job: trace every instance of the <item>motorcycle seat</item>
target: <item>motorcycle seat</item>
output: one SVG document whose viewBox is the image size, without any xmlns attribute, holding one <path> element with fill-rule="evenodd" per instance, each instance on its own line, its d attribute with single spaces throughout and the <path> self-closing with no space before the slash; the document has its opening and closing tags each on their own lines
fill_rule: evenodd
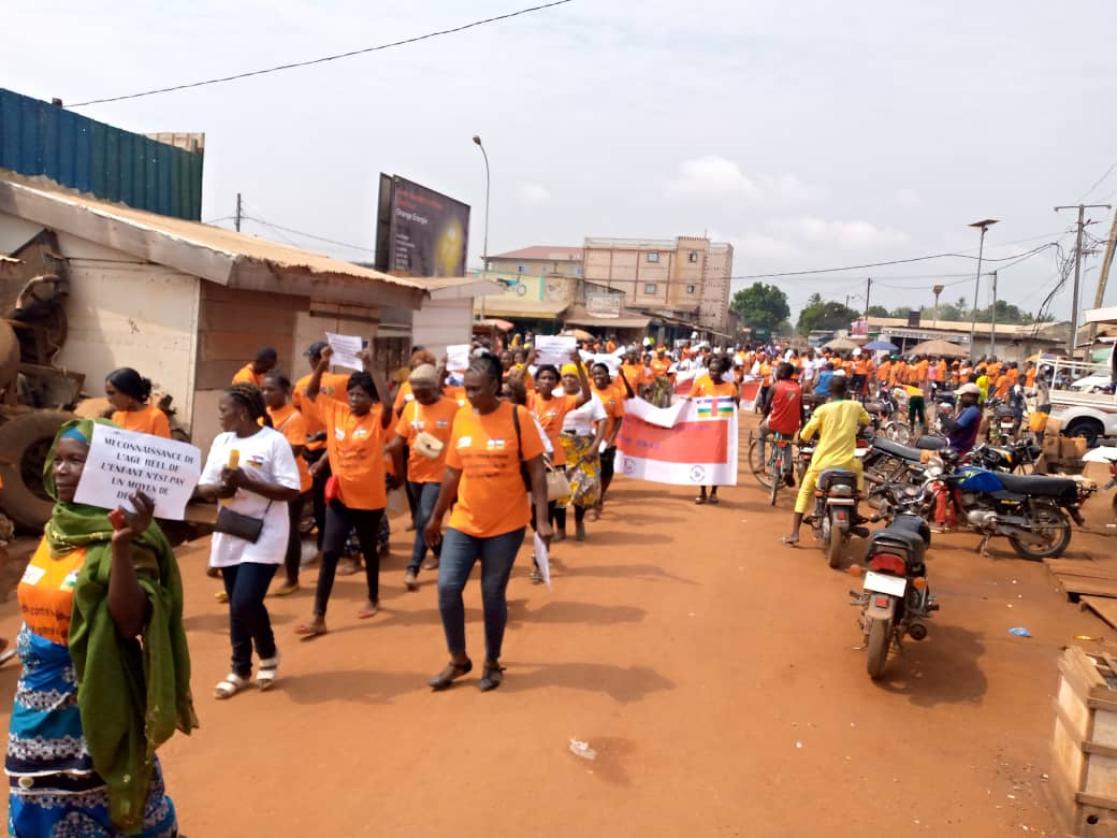
<svg viewBox="0 0 1117 838">
<path fill-rule="evenodd" d="M 874 531 L 869 538 L 866 551 L 866 557 L 871 558 L 874 552 L 886 550 L 895 545 L 901 546 L 905 551 L 908 558 L 913 560 L 918 558 L 925 547 L 925 542 L 921 535 L 905 526 L 893 525 Z"/>
<path fill-rule="evenodd" d="M 871 415 L 883 415 L 886 411 L 886 409 L 882 403 L 878 401 L 869 401 L 871 402 L 866 402 L 864 406 L 867 412 Z"/>
<path fill-rule="evenodd" d="M 829 468 L 823 470 L 819 475 L 817 484 L 820 491 L 825 491 L 829 488 L 831 484 L 837 482 L 852 485 L 856 485 L 856 475 L 852 470 L 841 468 Z"/>
<path fill-rule="evenodd" d="M 1075 481 L 1069 478 L 1053 476 L 1033 475 L 1017 475 L 1002 473 L 998 475 L 1005 491 L 1019 495 L 1059 498 L 1065 497 L 1077 497 L 1077 489 Z"/>
<path fill-rule="evenodd" d="M 922 452 L 919 448 L 914 448 L 897 443 L 880 436 L 876 436 L 872 443 L 872 447 L 898 458 L 913 462 L 920 462 L 922 457 Z"/>
<path fill-rule="evenodd" d="M 919 438 L 916 443 L 916 447 L 921 450 L 940 450 L 946 447 L 950 443 L 947 439 L 940 436 L 924 435 Z"/>
</svg>

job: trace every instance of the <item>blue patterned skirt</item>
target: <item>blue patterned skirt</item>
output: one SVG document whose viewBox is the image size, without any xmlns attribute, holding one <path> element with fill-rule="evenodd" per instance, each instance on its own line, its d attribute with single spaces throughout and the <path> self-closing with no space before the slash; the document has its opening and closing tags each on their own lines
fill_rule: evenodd
<svg viewBox="0 0 1117 838">
<path fill-rule="evenodd" d="M 21 838 L 120 838 L 124 834 L 110 823 L 107 786 L 94 770 L 82 730 L 74 671 L 68 649 L 22 628 L 17 641 L 22 667 L 12 710 L 5 769 L 9 779 L 9 834 Z M 140 838 L 173 838 L 178 834 L 174 804 L 166 795 L 157 758 L 145 810 L 145 818 Z"/>
</svg>

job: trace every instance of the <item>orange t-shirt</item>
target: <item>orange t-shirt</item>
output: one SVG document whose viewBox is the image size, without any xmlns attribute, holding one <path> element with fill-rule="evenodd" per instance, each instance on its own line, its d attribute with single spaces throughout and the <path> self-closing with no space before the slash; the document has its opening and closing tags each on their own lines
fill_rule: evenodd
<svg viewBox="0 0 1117 838">
<path fill-rule="evenodd" d="M 400 416 L 403 409 L 406 404 L 414 400 L 411 385 L 409 381 L 404 381 L 399 387 L 396 394 L 393 405 L 393 411 L 396 416 Z"/>
<path fill-rule="evenodd" d="M 937 363 L 936 367 L 938 374 L 938 380 L 942 383 L 946 383 L 949 369 L 947 363 L 941 360 Z"/>
<path fill-rule="evenodd" d="M 51 557 L 47 539 L 43 538 L 26 568 L 17 589 L 17 593 L 23 621 L 31 632 L 59 645 L 67 645 L 72 613 L 74 589 L 78 575 L 84 565 L 86 548 L 78 548 L 56 559 Z"/>
<path fill-rule="evenodd" d="M 860 376 L 867 376 L 869 373 L 869 365 L 867 359 L 860 357 L 853 361 L 853 373 Z"/>
<path fill-rule="evenodd" d="M 626 394 L 623 383 L 618 379 L 614 379 L 609 386 L 602 391 L 591 381 L 592 392 L 601 400 L 607 417 L 605 435 L 605 440 L 609 439 L 618 421 L 623 418 L 625 412 L 624 405 Z"/>
<path fill-rule="evenodd" d="M 769 386 L 771 382 L 771 375 L 772 367 L 766 362 L 761 362 L 759 369 L 759 374 L 762 386 Z"/>
<path fill-rule="evenodd" d="M 456 403 L 460 408 L 470 406 L 463 386 L 451 386 L 449 385 L 443 388 L 443 395 Z"/>
<path fill-rule="evenodd" d="M 1015 385 L 1018 382 L 1019 372 L 1018 368 L 1011 367 L 1005 370 L 1005 375 L 1008 375 L 1010 387 Z"/>
<path fill-rule="evenodd" d="M 307 374 L 298 380 L 292 390 L 292 405 L 304 415 L 307 436 L 313 436 L 323 432 L 325 427 L 312 410 L 307 407 L 306 390 L 312 374 Z M 322 376 L 320 387 L 320 395 L 324 395 L 343 403 L 347 403 L 347 391 L 350 374 L 325 372 Z M 325 440 L 304 443 L 309 451 L 321 450 L 326 446 Z"/>
<path fill-rule="evenodd" d="M 280 408 L 274 410 L 268 407 L 268 413 L 272 421 L 272 425 L 275 430 L 282 433 L 293 449 L 297 447 L 306 447 L 307 421 L 303 414 L 289 403 Z M 308 464 L 302 455 L 295 456 L 300 482 L 300 492 L 306 492 L 310 490 L 313 482 L 310 474 Z"/>
<path fill-rule="evenodd" d="M 645 368 L 639 364 L 634 365 L 626 364 L 621 365 L 621 372 L 635 392 L 639 392 L 640 387 L 646 383 L 646 379 Z"/>
<path fill-rule="evenodd" d="M 325 426 L 327 434 L 327 453 L 333 476 L 338 479 L 339 495 L 342 504 L 352 509 L 372 510 L 385 508 L 387 504 L 385 461 L 384 457 L 385 431 L 381 423 L 383 406 L 377 403 L 364 417 L 353 414 L 348 405 L 320 395 L 316 400 L 307 404 Z"/>
<path fill-rule="evenodd" d="M 253 362 L 250 362 L 236 372 L 232 379 L 232 384 L 244 383 L 251 384 L 257 387 L 261 386 L 264 376 L 254 372 L 253 367 Z"/>
<path fill-rule="evenodd" d="M 1037 372 L 1037 368 L 1033 367 L 1026 371 L 1025 376 L 1025 386 L 1029 388 L 1033 388 Z"/>
<path fill-rule="evenodd" d="M 1003 400 L 1007 399 L 1011 385 L 1009 376 L 1005 374 L 1001 374 L 996 380 L 994 392 L 995 398 Z"/>
<path fill-rule="evenodd" d="M 126 411 L 117 410 L 111 415 L 111 421 L 125 429 L 166 438 L 171 438 L 170 424 L 166 414 L 159 407 L 152 405 L 146 405 L 138 410 Z"/>
<path fill-rule="evenodd" d="M 652 378 L 658 378 L 667 376 L 672 362 L 668 359 L 659 360 L 661 359 L 656 358 L 651 361 Z"/>
<path fill-rule="evenodd" d="M 999 362 L 992 362 L 986 365 L 986 375 L 992 380 L 996 380 L 999 375 L 1003 365 Z"/>
<path fill-rule="evenodd" d="M 926 381 L 929 366 L 929 362 L 925 360 L 921 360 L 915 364 L 913 379 L 915 383 L 922 383 Z"/>
<path fill-rule="evenodd" d="M 890 361 L 885 361 L 877 368 L 876 375 L 877 381 L 884 382 L 888 381 L 893 366 Z"/>
<path fill-rule="evenodd" d="M 460 408 L 456 401 L 444 396 L 432 405 L 424 405 L 413 399 L 404 406 L 403 413 L 394 430 L 412 447 L 419 432 L 426 432 L 440 440 L 444 446 L 439 457 L 433 460 L 413 450 L 408 457 L 407 478 L 412 483 L 441 483 L 443 476 L 447 450 L 454 419 Z"/>
<path fill-rule="evenodd" d="M 519 465 L 543 454 L 544 448 L 535 423 L 525 409 L 502 401 L 492 413 L 482 415 L 471 408 L 458 411 L 454 420 L 445 465 L 462 472 L 456 503 L 452 510 L 448 526 L 468 535 L 487 538 L 510 532 L 526 526 L 530 520 L 528 496 Z M 520 436 L 518 441 L 513 416 L 513 410 L 519 411 Z"/>
<path fill-rule="evenodd" d="M 570 411 L 577 407 L 578 396 L 571 395 L 553 396 L 547 401 L 533 391 L 528 398 L 528 406 L 535 414 L 554 449 L 552 460 L 554 465 L 565 465 L 566 461 L 564 449 L 560 437 L 565 416 Z"/>
<path fill-rule="evenodd" d="M 715 384 L 708 373 L 704 373 L 694 380 L 690 395 L 692 397 L 704 397 L 723 396 L 735 397 L 737 393 L 736 385 L 730 382 L 719 382 Z"/>
</svg>

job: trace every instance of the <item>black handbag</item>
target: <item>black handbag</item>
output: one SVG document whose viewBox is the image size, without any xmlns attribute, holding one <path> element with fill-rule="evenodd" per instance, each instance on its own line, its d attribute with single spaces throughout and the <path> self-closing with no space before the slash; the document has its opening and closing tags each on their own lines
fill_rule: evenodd
<svg viewBox="0 0 1117 838">
<path fill-rule="evenodd" d="M 254 544 L 258 541 L 263 529 L 264 519 L 271 505 L 270 501 L 264 512 L 264 518 L 256 518 L 236 512 L 225 506 L 221 506 L 216 520 L 215 531 L 233 536 Z"/>
</svg>

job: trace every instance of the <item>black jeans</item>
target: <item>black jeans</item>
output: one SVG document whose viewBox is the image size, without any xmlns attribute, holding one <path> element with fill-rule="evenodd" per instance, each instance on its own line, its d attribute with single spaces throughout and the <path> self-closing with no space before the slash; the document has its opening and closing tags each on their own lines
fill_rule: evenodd
<svg viewBox="0 0 1117 838">
<path fill-rule="evenodd" d="M 308 491 L 299 495 L 288 503 L 289 511 L 289 534 L 287 550 L 284 562 L 287 583 L 294 584 L 298 583 L 302 549 L 302 542 L 300 528 L 303 511 L 312 490 Z"/>
<path fill-rule="evenodd" d="M 462 594 L 474 564 L 479 558 L 481 563 L 481 580 L 487 660 L 496 661 L 500 659 L 507 620 L 506 588 L 515 559 L 525 535 L 525 528 L 487 538 L 473 537 L 452 528 L 445 531 L 439 570 L 438 589 L 439 607 L 448 648 L 451 654 L 464 654 L 466 650 L 465 615 Z"/>
<path fill-rule="evenodd" d="M 321 552 L 324 538 L 326 517 L 325 486 L 332 473 L 327 459 L 322 471 L 314 477 L 311 491 L 316 527 L 316 542 L 318 550 Z M 326 456 L 326 448 L 315 451 L 308 450 L 304 452 L 304 457 L 308 463 L 312 465 Z"/>
<path fill-rule="evenodd" d="M 379 568 L 380 562 L 377 537 L 385 509 L 369 510 L 349 509 L 336 499 L 327 506 L 323 555 L 317 584 L 314 614 L 319 617 L 325 616 L 335 577 L 338 561 L 343 554 L 350 531 L 355 530 L 364 559 L 368 590 L 368 598 L 371 603 L 377 603 L 379 596 Z"/>
<path fill-rule="evenodd" d="M 615 471 L 615 461 L 617 450 L 616 446 L 611 446 L 601 453 L 600 459 L 601 467 L 601 492 L 598 506 L 600 506 L 605 493 L 611 484 Z"/>
<path fill-rule="evenodd" d="M 268 612 L 264 603 L 264 598 L 278 566 L 274 564 L 246 563 L 221 569 L 225 590 L 229 598 L 230 632 L 232 651 L 232 672 L 245 679 L 251 675 L 253 644 L 260 660 L 275 657 L 276 646 Z"/>
</svg>

